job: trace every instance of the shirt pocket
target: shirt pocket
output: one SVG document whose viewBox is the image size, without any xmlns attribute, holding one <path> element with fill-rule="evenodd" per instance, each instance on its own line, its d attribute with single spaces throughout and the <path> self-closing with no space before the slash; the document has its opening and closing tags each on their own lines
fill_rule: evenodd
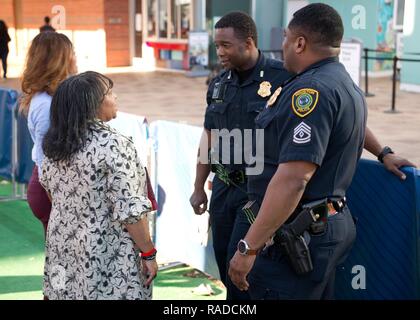
<svg viewBox="0 0 420 320">
<path fill-rule="evenodd" d="M 213 102 L 208 106 L 206 116 L 213 125 L 214 129 L 218 129 L 227 128 L 227 111 L 226 113 L 229 103 L 230 102 L 218 102 L 220 103 Z"/>
<path fill-rule="evenodd" d="M 270 108 L 265 108 L 264 106 L 264 108 L 258 115 L 255 120 L 256 126 L 256 127 L 260 129 L 264 129 L 268 127 L 276 117 L 276 112 L 274 109 Z"/>
<path fill-rule="evenodd" d="M 258 101 L 248 102 L 247 107 L 247 112 L 250 112 L 259 113 L 264 110 L 267 103 L 265 100 L 263 101 Z"/>
<path fill-rule="evenodd" d="M 259 113 L 264 110 L 266 103 L 267 102 L 263 100 L 261 101 L 249 101 L 246 105 L 244 109 L 245 111 L 247 111 L 242 114 L 243 120 L 242 122 L 245 129 L 251 129 L 255 128 L 255 120 Z"/>
</svg>

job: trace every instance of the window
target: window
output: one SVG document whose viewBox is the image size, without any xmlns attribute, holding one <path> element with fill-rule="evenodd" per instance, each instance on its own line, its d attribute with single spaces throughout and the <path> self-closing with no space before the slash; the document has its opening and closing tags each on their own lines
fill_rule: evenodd
<svg viewBox="0 0 420 320">
<path fill-rule="evenodd" d="M 147 0 L 147 36 L 150 37 L 156 37 L 156 28 L 157 20 L 156 22 L 157 16 L 157 1 L 155 0 Z"/>
<path fill-rule="evenodd" d="M 177 0 L 171 0 L 171 24 L 170 37 L 173 39 L 178 37 L 179 24 L 180 20 L 179 10 L 177 10 Z"/>
<path fill-rule="evenodd" d="M 180 3 L 179 7 L 181 19 L 180 38 L 185 39 L 189 38 L 188 37 L 188 32 L 190 31 L 191 21 L 191 5 L 190 1 L 182 1 L 180 0 L 181 3 Z"/>
<path fill-rule="evenodd" d="M 188 39 L 188 33 L 191 27 L 192 1 L 190 0 L 147 0 L 148 37 L 154 37 L 170 39 Z"/>
<path fill-rule="evenodd" d="M 397 30 L 403 30 L 404 20 L 405 4 L 405 0 L 396 0 L 394 4 L 394 29 Z"/>
<path fill-rule="evenodd" d="M 168 1 L 166 0 L 159 0 L 159 38 L 167 38 L 168 34 Z"/>
<path fill-rule="evenodd" d="M 188 33 L 190 29 L 191 11 L 191 0 L 171 0 L 171 9 L 170 7 L 171 13 L 171 38 L 175 38 L 188 39 Z"/>
</svg>

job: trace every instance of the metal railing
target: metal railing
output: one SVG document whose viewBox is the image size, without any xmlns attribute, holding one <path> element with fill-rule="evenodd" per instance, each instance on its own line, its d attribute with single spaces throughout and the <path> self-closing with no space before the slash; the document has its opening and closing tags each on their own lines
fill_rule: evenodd
<svg viewBox="0 0 420 320">
<path fill-rule="evenodd" d="M 279 60 L 283 60 L 283 50 L 261 50 L 261 51 L 266 57 Z"/>
<path fill-rule="evenodd" d="M 393 61 L 392 87 L 392 94 L 391 109 L 385 112 L 392 113 L 397 113 L 396 108 L 396 91 L 397 93 L 396 87 L 397 81 L 398 63 L 399 61 L 406 62 L 420 62 L 420 59 L 415 59 L 401 58 L 397 56 L 395 51 L 376 50 L 374 49 L 364 48 L 364 56 L 362 57 L 365 61 L 365 97 L 371 97 L 375 95 L 369 92 L 369 80 L 368 76 L 369 70 L 368 61 L 370 60 L 389 61 Z M 377 57 L 369 56 L 369 52 L 383 53 L 384 54 L 393 55 L 393 57 Z M 405 53 L 405 55 L 420 55 L 420 53 Z"/>
</svg>

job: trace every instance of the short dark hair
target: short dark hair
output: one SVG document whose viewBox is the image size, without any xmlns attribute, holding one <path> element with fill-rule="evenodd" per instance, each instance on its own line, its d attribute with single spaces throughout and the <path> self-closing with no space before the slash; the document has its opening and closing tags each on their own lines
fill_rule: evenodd
<svg viewBox="0 0 420 320">
<path fill-rule="evenodd" d="M 257 29 L 254 20 L 247 14 L 243 12 L 239 11 L 235 11 L 227 14 L 222 17 L 215 25 L 215 29 L 228 28 L 233 28 L 236 36 L 240 39 L 245 40 L 249 37 L 252 38 L 256 46 L 258 42 Z"/>
<path fill-rule="evenodd" d="M 306 6 L 295 12 L 292 19 L 289 24 L 289 29 L 300 31 L 309 37 L 309 40 L 322 45 L 334 47 L 340 47 L 344 32 L 344 28 L 342 20 L 338 12 L 330 6 L 322 3 L 315 3 Z"/>
<path fill-rule="evenodd" d="M 65 80 L 60 84 L 52 98 L 50 116 L 50 127 L 44 138 L 43 145 L 44 154 L 53 161 L 70 160 L 74 154 L 83 149 L 87 142 L 88 130 L 101 125 L 96 119 L 98 111 L 106 95 L 113 86 L 112 80 L 101 74 L 93 71 L 90 71 L 71 77 Z"/>
<path fill-rule="evenodd" d="M 47 24 L 51 23 L 50 22 L 50 17 L 49 16 L 45 16 L 44 18 L 44 22 Z"/>
</svg>

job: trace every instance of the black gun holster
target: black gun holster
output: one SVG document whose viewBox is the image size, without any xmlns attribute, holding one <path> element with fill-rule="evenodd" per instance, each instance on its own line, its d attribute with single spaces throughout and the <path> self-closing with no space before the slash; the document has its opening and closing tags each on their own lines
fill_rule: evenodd
<svg viewBox="0 0 420 320">
<path fill-rule="evenodd" d="M 321 221 L 328 216 L 327 198 L 322 200 L 313 202 L 298 207 L 300 208 L 292 214 L 292 219 L 290 219 L 276 231 L 274 238 L 274 245 L 279 245 L 284 254 L 287 256 L 293 270 L 299 275 L 307 274 L 313 270 L 313 265 L 309 248 L 303 235 L 305 231 L 315 230 L 319 233 L 325 231 L 325 223 Z M 255 217 L 258 212 L 259 208 L 253 201 L 252 204 L 248 203 L 243 210 L 247 210 L 246 214 L 248 215 L 251 207 Z"/>
</svg>

